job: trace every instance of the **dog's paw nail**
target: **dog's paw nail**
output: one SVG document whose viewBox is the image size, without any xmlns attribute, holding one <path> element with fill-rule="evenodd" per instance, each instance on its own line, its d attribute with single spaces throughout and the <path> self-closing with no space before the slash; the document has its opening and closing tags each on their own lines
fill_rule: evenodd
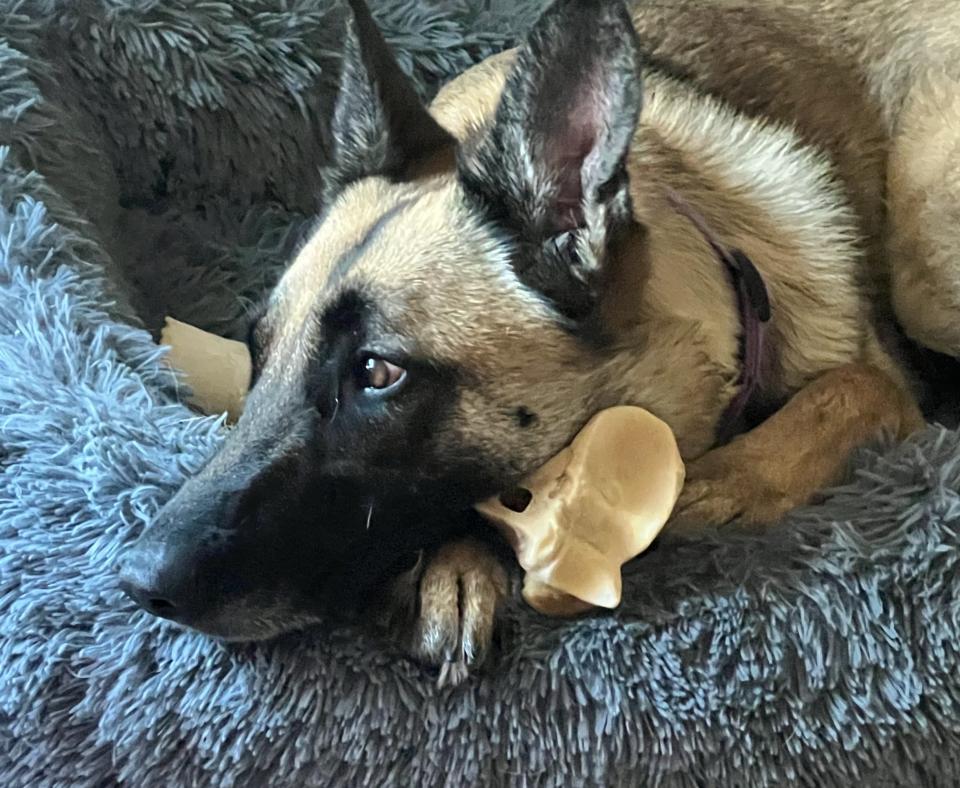
<svg viewBox="0 0 960 788">
<path fill-rule="evenodd" d="M 439 674 L 437 686 L 441 689 L 458 686 L 464 682 L 467 678 L 469 673 L 467 665 L 461 661 L 447 661 L 441 666 Z"/>
</svg>

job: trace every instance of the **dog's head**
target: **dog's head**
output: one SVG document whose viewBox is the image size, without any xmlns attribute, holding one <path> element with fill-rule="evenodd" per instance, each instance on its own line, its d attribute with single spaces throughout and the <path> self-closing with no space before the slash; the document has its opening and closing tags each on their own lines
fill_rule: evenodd
<svg viewBox="0 0 960 788">
<path fill-rule="evenodd" d="M 364 5 L 351 1 L 340 93 L 333 122 L 336 152 L 320 224 L 272 294 L 250 334 L 256 379 L 243 416 L 215 459 L 174 498 L 134 551 L 138 576 L 127 580 L 154 611 L 224 636 L 264 636 L 313 616 L 331 587 L 347 584 L 358 594 L 368 576 L 387 569 L 400 554 L 424 544 L 424 528 L 440 511 L 457 512 L 525 475 L 564 446 L 600 405 L 602 364 L 607 339 L 599 309 L 607 268 L 633 228 L 625 164 L 641 101 L 636 39 L 626 8 L 611 0 L 561 0 L 544 14 L 518 53 L 493 116 L 479 119 L 469 139 L 456 140 L 434 121 L 391 56 Z M 156 578 L 175 574 L 174 586 L 202 601 L 185 604 L 164 593 Z"/>
</svg>

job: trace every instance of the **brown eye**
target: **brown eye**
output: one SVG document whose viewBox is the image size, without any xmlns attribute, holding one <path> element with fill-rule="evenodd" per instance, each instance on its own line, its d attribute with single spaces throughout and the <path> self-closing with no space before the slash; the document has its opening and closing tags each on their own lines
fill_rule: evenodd
<svg viewBox="0 0 960 788">
<path fill-rule="evenodd" d="M 371 356 L 365 358 L 361 363 L 359 374 L 359 381 L 362 388 L 377 391 L 384 391 L 391 388 L 401 382 L 406 376 L 405 370 L 398 366 L 382 358 Z"/>
</svg>

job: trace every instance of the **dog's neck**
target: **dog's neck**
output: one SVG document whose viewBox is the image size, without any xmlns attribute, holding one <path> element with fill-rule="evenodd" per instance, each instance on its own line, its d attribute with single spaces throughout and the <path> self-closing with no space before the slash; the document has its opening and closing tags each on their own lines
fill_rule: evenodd
<svg viewBox="0 0 960 788">
<path fill-rule="evenodd" d="M 702 240 L 693 224 L 670 209 L 664 196 L 662 208 L 676 225 L 667 232 L 674 243 L 681 237 L 691 256 L 675 257 L 656 256 L 668 239 L 661 237 L 663 227 L 637 225 L 610 254 L 600 305 L 602 326 L 611 343 L 596 374 L 597 410 L 620 404 L 632 404 L 646 408 L 668 422 L 676 434 L 683 456 L 694 457 L 709 449 L 716 441 L 718 426 L 737 397 L 741 370 L 737 344 L 738 326 L 736 297 L 721 263 Z"/>
</svg>

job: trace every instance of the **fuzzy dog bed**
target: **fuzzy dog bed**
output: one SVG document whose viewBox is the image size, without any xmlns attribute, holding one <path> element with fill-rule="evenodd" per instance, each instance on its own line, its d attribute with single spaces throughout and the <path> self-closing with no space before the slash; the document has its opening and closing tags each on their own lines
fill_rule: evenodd
<svg viewBox="0 0 960 788">
<path fill-rule="evenodd" d="M 505 652 L 495 669 L 455 689 L 437 690 L 434 678 L 356 631 L 321 629 L 267 644 L 229 648 L 134 611 L 115 586 L 113 565 L 119 552 L 219 442 L 222 425 L 186 410 L 148 332 L 165 312 L 227 335 L 239 331 L 249 301 L 270 284 L 316 206 L 338 32 L 328 0 L 21 0 L 0 9 L 0 157 L 0 786 L 621 785 L 956 785 L 960 780 L 960 573 L 960 434 L 933 425 L 911 445 L 861 454 L 847 486 L 767 534 L 716 537 L 697 544 L 665 544 L 629 567 L 620 611 L 569 623 L 544 619 L 518 603 L 508 607 Z M 536 14 L 540 0 L 387 1 L 374 4 L 377 16 L 425 94 L 471 62 L 505 46 Z"/>
</svg>

